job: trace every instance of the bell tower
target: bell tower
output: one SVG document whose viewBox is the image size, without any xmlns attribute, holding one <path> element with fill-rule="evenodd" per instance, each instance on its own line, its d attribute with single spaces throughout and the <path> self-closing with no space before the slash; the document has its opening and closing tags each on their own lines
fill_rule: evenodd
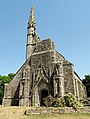
<svg viewBox="0 0 90 119">
<path fill-rule="evenodd" d="M 32 46 L 34 41 L 35 32 L 36 28 L 36 24 L 34 12 L 34 6 L 32 6 L 30 14 L 30 16 L 27 29 L 27 39 L 26 52 L 26 60 L 31 56 L 32 52 L 33 48 L 32 50 Z"/>
</svg>

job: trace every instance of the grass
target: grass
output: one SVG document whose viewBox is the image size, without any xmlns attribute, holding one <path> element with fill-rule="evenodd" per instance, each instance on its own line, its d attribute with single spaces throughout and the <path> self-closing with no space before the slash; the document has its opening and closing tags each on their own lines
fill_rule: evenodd
<svg viewBox="0 0 90 119">
<path fill-rule="evenodd" d="M 60 114 L 56 115 L 34 115 L 26 119 L 90 119 L 90 113 L 89 115 L 83 114 L 74 114 L 76 115 L 72 114 Z"/>
<path fill-rule="evenodd" d="M 90 114 L 64 114 L 50 115 L 32 115 L 28 116 L 24 115 L 25 110 L 29 107 L 12 107 L 8 106 L 6 107 L 0 107 L 0 119 L 90 119 Z"/>
</svg>

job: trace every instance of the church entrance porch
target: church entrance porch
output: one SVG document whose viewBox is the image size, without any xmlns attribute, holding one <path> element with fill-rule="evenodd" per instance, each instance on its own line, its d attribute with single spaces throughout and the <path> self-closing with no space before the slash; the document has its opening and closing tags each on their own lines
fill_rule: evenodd
<svg viewBox="0 0 90 119">
<path fill-rule="evenodd" d="M 48 92 L 45 88 L 44 90 L 41 90 L 40 97 L 40 106 L 44 106 L 44 104 L 43 99 L 48 96 Z"/>
</svg>

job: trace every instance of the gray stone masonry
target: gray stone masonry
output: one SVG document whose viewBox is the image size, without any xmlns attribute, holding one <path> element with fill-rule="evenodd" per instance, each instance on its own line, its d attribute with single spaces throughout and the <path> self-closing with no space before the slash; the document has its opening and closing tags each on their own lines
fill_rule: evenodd
<svg viewBox="0 0 90 119">
<path fill-rule="evenodd" d="M 28 26 L 27 30 L 28 30 L 27 36 L 26 55 L 26 60 L 25 62 L 17 72 L 14 78 L 13 79 L 10 83 L 5 85 L 4 96 L 3 101 L 3 105 L 20 106 L 43 106 L 43 98 L 49 95 L 51 95 L 54 97 L 59 96 L 57 97 L 61 97 L 68 93 L 71 93 L 76 96 L 78 100 L 82 100 L 86 98 L 86 89 L 82 83 L 81 79 L 79 77 L 74 70 L 74 65 L 70 62 L 65 59 L 62 55 L 55 50 L 55 43 L 50 39 L 41 40 L 36 33 L 36 26 L 34 12 L 34 7 L 32 7 L 30 15 L 30 20 L 29 18 Z"/>
<path fill-rule="evenodd" d="M 55 108 L 51 107 L 47 108 L 43 107 L 44 108 L 41 107 L 39 108 L 30 108 L 25 111 L 25 114 L 27 115 L 31 115 L 35 114 L 33 115 L 44 114 L 79 114 L 77 113 L 82 114 L 90 114 L 90 107 L 80 107 L 76 109 L 78 110 L 75 110 L 71 107 L 63 107 Z"/>
</svg>

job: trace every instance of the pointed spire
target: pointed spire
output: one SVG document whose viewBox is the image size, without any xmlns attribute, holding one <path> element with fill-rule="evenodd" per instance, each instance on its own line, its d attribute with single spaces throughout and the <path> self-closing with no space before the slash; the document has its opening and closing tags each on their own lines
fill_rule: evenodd
<svg viewBox="0 0 90 119">
<path fill-rule="evenodd" d="M 28 24 L 28 27 L 34 27 L 35 30 L 36 28 L 36 24 L 34 12 L 34 5 L 32 5 L 31 12 L 30 11 L 30 16 Z"/>
</svg>

